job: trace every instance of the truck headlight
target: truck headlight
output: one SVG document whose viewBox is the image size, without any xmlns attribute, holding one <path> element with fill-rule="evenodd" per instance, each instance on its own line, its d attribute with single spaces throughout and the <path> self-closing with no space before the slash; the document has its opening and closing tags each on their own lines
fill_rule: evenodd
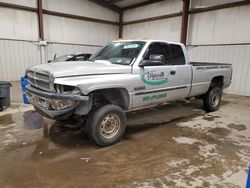
<svg viewBox="0 0 250 188">
<path fill-rule="evenodd" d="M 50 109 L 50 102 L 48 100 L 41 98 L 37 98 L 37 101 L 40 106 L 48 110 Z"/>
<path fill-rule="evenodd" d="M 70 107 L 74 105 L 75 105 L 76 102 L 73 100 L 68 99 L 66 100 L 54 100 L 51 102 L 52 108 L 54 108 L 56 110 L 62 110 Z"/>
<path fill-rule="evenodd" d="M 54 85 L 54 76 L 51 72 L 49 75 L 49 88 L 54 91 L 55 90 Z"/>
</svg>

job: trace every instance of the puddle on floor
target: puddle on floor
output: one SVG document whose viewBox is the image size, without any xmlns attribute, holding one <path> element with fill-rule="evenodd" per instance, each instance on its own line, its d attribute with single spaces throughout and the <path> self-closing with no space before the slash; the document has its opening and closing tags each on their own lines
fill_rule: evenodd
<svg viewBox="0 0 250 188">
<path fill-rule="evenodd" d="M 210 132 L 217 135 L 222 136 L 226 136 L 230 134 L 232 132 L 230 130 L 225 128 L 218 127 L 210 130 L 208 131 Z"/>
<path fill-rule="evenodd" d="M 232 123 L 227 125 L 228 127 L 229 128 L 234 129 L 238 131 L 242 131 L 247 129 L 248 128 L 244 125 L 242 124 L 238 124 Z"/>
<path fill-rule="evenodd" d="M 232 132 L 228 129 L 216 128 L 206 132 L 191 128 L 178 126 L 179 122 L 193 122 L 196 116 L 201 116 L 201 111 L 193 110 L 197 106 L 190 104 L 185 104 L 185 107 L 181 106 L 168 106 L 128 113 L 129 120 L 128 125 L 123 141 L 113 146 L 102 148 L 95 146 L 84 133 L 81 122 L 57 122 L 44 119 L 37 113 L 30 111 L 24 113 L 17 113 L 10 116 L 0 117 L 0 123 L 5 122 L 3 126 L 8 127 L 6 121 L 16 125 L 0 131 L 0 182 L 3 186 L 10 187 L 110 187 L 124 186 L 127 187 L 139 187 L 149 181 L 154 185 L 177 186 L 179 181 L 186 185 L 191 185 L 198 178 L 202 185 L 210 185 L 211 181 L 207 182 L 210 176 L 214 176 L 216 180 L 224 177 L 224 173 L 229 170 L 236 171 L 245 164 L 237 154 L 241 148 L 227 140 L 221 140 L 217 139 L 217 135 L 226 136 Z M 6 145 L 7 139 L 15 139 L 15 142 L 10 142 Z M 209 122 L 214 116 L 210 116 Z M 3 136 L 9 134 L 9 138 Z"/>
<path fill-rule="evenodd" d="M 12 118 L 12 115 L 10 114 L 5 114 L 7 115 L 0 116 L 0 127 L 1 127 L 15 123 Z"/>
<path fill-rule="evenodd" d="M 205 120 L 210 121 L 210 122 L 215 120 L 221 117 L 219 116 L 207 115 L 202 118 Z"/>
</svg>

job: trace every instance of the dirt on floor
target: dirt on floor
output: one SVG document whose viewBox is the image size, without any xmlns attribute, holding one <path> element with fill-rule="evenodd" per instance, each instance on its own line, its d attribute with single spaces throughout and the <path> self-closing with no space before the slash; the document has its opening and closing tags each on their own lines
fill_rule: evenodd
<svg viewBox="0 0 250 188">
<path fill-rule="evenodd" d="M 81 122 L 72 121 L 68 122 L 57 122 L 43 118 L 33 110 L 31 106 L 16 105 L 0 113 L 0 187 L 134 187 L 245 187 L 250 157 L 250 98 L 230 95 L 224 95 L 220 110 L 213 113 L 206 113 L 202 108 L 201 101 L 180 101 L 167 105 L 128 113 L 128 126 L 124 137 L 120 143 L 106 148 L 101 148 L 94 145 L 84 133 Z"/>
</svg>

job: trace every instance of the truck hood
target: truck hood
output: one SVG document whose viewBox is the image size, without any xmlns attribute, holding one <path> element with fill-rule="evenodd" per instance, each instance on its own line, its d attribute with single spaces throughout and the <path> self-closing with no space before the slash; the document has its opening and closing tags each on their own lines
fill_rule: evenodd
<svg viewBox="0 0 250 188">
<path fill-rule="evenodd" d="M 103 61 L 99 60 L 94 62 L 90 61 L 76 61 L 60 62 L 45 64 L 43 64 L 31 67 L 29 70 L 37 72 L 48 72 L 52 74 L 53 74 L 54 78 L 65 77 L 69 76 L 88 75 L 109 74 L 119 74 L 131 73 L 131 66 L 127 65 L 121 65 L 113 64 L 108 61 Z"/>
</svg>

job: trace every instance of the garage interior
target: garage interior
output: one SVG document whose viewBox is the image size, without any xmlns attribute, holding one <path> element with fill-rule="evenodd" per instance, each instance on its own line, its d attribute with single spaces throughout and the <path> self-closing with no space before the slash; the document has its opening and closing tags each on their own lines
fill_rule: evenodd
<svg viewBox="0 0 250 188">
<path fill-rule="evenodd" d="M 70 0 L 0 0 L 0 81 L 7 81 L 11 83 L 10 94 L 11 105 L 0 112 L 0 187 L 186 187 L 247 187 L 250 156 L 250 49 L 250 0 Z M 128 124 L 124 138 L 117 144 L 103 149 L 91 143 L 85 134 L 80 122 L 73 121 L 58 122 L 43 117 L 35 111 L 31 105 L 23 103 L 23 99 L 20 80 L 28 67 L 47 63 L 51 60 L 62 55 L 74 53 L 94 53 L 105 44 L 121 38 L 126 39 L 156 39 L 182 43 L 186 45 L 190 61 L 204 62 L 229 63 L 233 65 L 232 85 L 224 91 L 220 109 L 215 112 L 208 113 L 203 109 L 201 100 L 192 99 L 188 100 L 184 99 L 164 105 L 127 113 Z"/>
</svg>

